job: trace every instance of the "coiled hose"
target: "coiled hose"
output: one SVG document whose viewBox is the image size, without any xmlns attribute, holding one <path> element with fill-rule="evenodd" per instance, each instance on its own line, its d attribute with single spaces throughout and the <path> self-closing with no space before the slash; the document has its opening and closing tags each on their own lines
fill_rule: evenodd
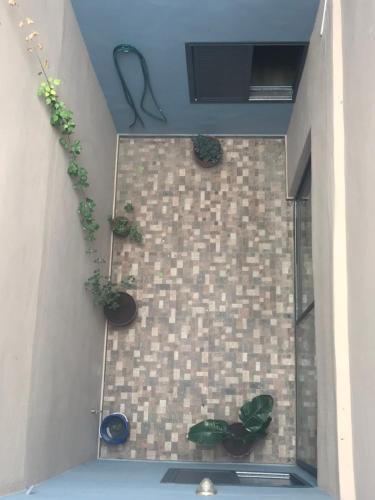
<svg viewBox="0 0 375 500">
<path fill-rule="evenodd" d="M 133 53 L 137 56 L 140 62 L 143 75 L 144 83 L 140 106 L 144 113 L 155 120 L 166 122 L 167 120 L 155 97 L 151 84 L 149 70 L 145 59 L 141 53 L 133 46 L 126 44 L 120 44 L 115 47 L 113 51 L 113 57 L 115 66 L 119 77 L 126 101 L 134 113 L 134 118 L 132 122 L 129 126 L 131 128 L 139 121 L 142 126 L 145 127 L 144 122 L 138 111 L 126 82 L 119 64 L 119 56 L 125 54 Z M 159 114 L 157 115 L 146 109 L 144 103 L 147 93 L 149 91 L 152 100 Z"/>
</svg>

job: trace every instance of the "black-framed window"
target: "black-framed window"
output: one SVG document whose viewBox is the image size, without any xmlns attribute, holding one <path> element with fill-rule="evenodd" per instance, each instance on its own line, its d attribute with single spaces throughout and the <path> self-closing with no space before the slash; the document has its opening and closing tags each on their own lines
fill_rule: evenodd
<svg viewBox="0 0 375 500">
<path fill-rule="evenodd" d="M 188 70 L 191 94 L 191 99 L 195 102 L 247 102 L 250 82 L 253 50 L 252 46 L 248 44 L 188 44 L 186 48 L 187 52 Z"/>
<path fill-rule="evenodd" d="M 308 44 L 295 42 L 271 43 L 243 42 L 206 42 L 202 43 L 185 43 L 189 85 L 190 99 L 191 103 L 247 103 L 268 101 L 269 102 L 289 102 L 294 100 L 296 95 L 299 81 L 307 51 Z"/>
</svg>

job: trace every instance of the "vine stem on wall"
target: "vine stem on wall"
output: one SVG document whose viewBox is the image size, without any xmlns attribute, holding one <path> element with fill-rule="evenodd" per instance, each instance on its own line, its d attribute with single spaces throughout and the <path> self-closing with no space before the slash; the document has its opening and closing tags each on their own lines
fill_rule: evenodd
<svg viewBox="0 0 375 500">
<path fill-rule="evenodd" d="M 17 0 L 6 0 L 10 7 L 16 9 L 19 16 L 18 26 L 20 30 L 30 29 L 24 38 L 27 52 L 33 55 L 36 59 L 39 69 L 37 73 L 38 77 L 42 77 L 38 90 L 38 95 L 43 97 L 51 116 L 51 125 L 60 132 L 59 142 L 67 154 L 68 158 L 68 173 L 72 181 L 73 186 L 78 194 L 79 201 L 78 214 L 87 244 L 86 254 L 98 254 L 98 250 L 94 244 L 99 226 L 94 217 L 95 202 L 88 196 L 85 189 L 89 186 L 87 170 L 76 162 L 82 151 L 81 142 L 73 137 L 76 124 L 73 119 L 73 112 L 67 108 L 56 92 L 56 87 L 61 84 L 61 80 L 48 76 L 49 63 L 48 59 L 40 56 L 44 53 L 44 46 L 42 42 L 40 33 L 34 29 L 35 21 L 24 12 L 21 3 Z M 97 255 L 92 261 L 96 265 L 105 263 L 105 259 Z"/>
</svg>

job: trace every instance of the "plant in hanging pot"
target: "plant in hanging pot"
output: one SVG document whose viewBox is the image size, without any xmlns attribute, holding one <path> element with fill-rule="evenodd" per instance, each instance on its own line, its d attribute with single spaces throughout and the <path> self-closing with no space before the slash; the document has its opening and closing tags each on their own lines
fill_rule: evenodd
<svg viewBox="0 0 375 500">
<path fill-rule="evenodd" d="M 191 427 L 187 435 L 187 439 L 205 448 L 210 448 L 220 443 L 229 454 L 235 457 L 241 457 L 249 454 L 255 443 L 267 435 L 266 431 L 272 419 L 271 414 L 273 406 L 273 398 L 269 395 L 260 395 L 247 402 L 241 407 L 239 415 L 240 422 L 231 423 L 221 420 L 215 420 L 211 419 L 203 421 Z"/>
<path fill-rule="evenodd" d="M 222 158 L 223 154 L 222 146 L 220 142 L 217 138 L 209 136 L 199 135 L 193 138 L 192 137 L 194 155 L 196 160 L 198 164 L 204 167 L 211 167 L 219 164 Z"/>
<path fill-rule="evenodd" d="M 86 281 L 85 285 L 86 289 L 90 291 L 93 297 L 94 303 L 103 307 L 104 314 L 111 323 L 116 326 L 126 326 L 133 322 L 136 317 L 137 311 L 137 306 L 134 298 L 124 290 L 135 287 L 135 277 L 130 275 L 123 279 L 119 285 L 113 284 L 109 277 L 103 276 L 98 268 L 96 269 L 91 277 Z"/>
<path fill-rule="evenodd" d="M 137 224 L 134 219 L 134 208 L 131 202 L 129 202 L 124 205 L 124 210 L 127 215 L 121 215 L 113 217 L 108 217 L 109 222 L 112 230 L 115 235 L 124 238 L 129 237 L 137 243 L 141 244 L 143 241 L 143 236 Z"/>
</svg>

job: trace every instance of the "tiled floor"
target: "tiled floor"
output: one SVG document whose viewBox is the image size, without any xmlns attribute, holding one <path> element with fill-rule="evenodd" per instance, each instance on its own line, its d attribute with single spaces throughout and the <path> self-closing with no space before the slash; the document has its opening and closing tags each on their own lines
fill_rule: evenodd
<svg viewBox="0 0 375 500">
<path fill-rule="evenodd" d="M 126 240 L 115 239 L 113 278 L 118 281 L 129 272 L 137 276 L 138 288 L 134 293 L 139 305 L 138 320 L 128 329 L 110 329 L 108 337 L 104 398 L 104 412 L 121 411 L 127 414 L 131 423 L 131 434 L 127 444 L 114 448 L 101 445 L 101 456 L 111 458 L 229 461 L 222 449 L 200 450 L 184 438 L 189 426 L 205 418 L 224 418 L 230 421 L 237 420 L 238 408 L 247 400 L 260 393 L 271 393 L 275 399 L 274 419 L 267 439 L 256 447 L 249 461 L 290 463 L 295 457 L 294 374 L 294 343 L 292 327 L 293 300 L 292 269 L 292 207 L 285 199 L 285 156 L 283 140 L 254 138 L 223 139 L 224 161 L 219 167 L 203 169 L 194 163 L 190 139 L 184 138 L 121 138 L 119 147 L 116 213 L 121 214 L 125 201 L 132 200 L 145 240 L 143 247 Z"/>
</svg>

